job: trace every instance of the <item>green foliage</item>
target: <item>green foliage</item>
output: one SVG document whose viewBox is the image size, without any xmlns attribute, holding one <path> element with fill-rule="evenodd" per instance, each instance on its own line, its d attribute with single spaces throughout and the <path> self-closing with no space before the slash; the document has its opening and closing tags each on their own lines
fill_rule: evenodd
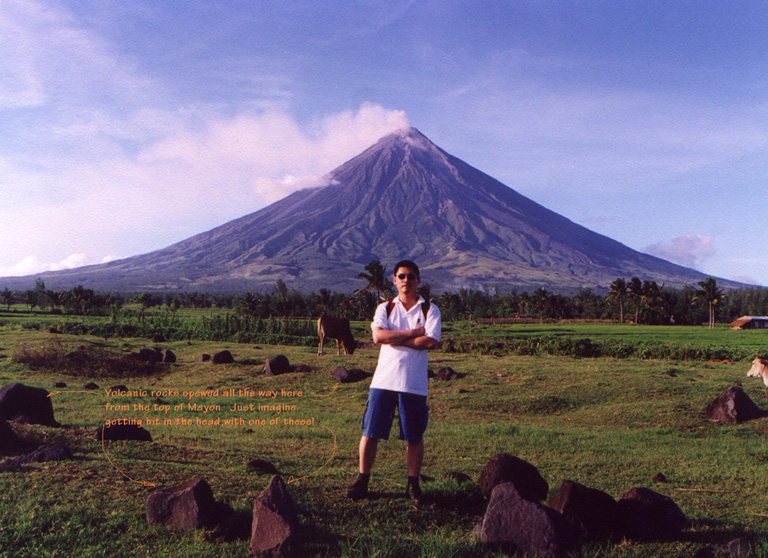
<svg viewBox="0 0 768 558">
<path fill-rule="evenodd" d="M 159 369 L 155 364 L 140 361 L 127 355 L 101 347 L 91 346 L 84 350 L 73 350 L 62 343 L 50 341 L 42 343 L 21 345 L 14 351 L 14 361 L 25 365 L 32 370 L 38 370 L 92 378 L 96 377 L 129 378 L 145 377 L 158 373 Z"/>
<path fill-rule="evenodd" d="M 578 358 L 591 358 L 608 357 L 622 359 L 630 358 L 692 361 L 725 360 L 736 361 L 755 358 L 754 349 L 748 347 L 728 346 L 674 345 L 665 342 L 645 341 L 641 339 L 631 340 L 616 340 L 612 339 L 598 340 L 553 334 L 532 337 L 513 338 L 501 340 L 477 339 L 466 339 L 450 340 L 444 344 L 444 351 L 450 353 L 481 354 L 500 356 L 509 355 L 534 356 L 560 356 Z"/>
<path fill-rule="evenodd" d="M 720 322 L 729 322 L 742 315 L 768 315 L 768 289 L 758 287 L 722 292 L 712 277 L 699 283 L 699 289 L 690 285 L 677 289 L 658 285 L 655 281 L 634 277 L 629 281 L 619 277 L 608 289 L 596 290 L 585 288 L 567 295 L 539 288 L 532 292 L 460 289 L 455 292 L 444 292 L 430 297 L 441 310 L 444 322 L 489 318 L 531 317 L 546 320 L 604 320 L 625 321 L 630 315 L 635 323 L 658 325 L 664 324 L 697 325 L 710 322 L 710 318 Z M 312 317 L 328 314 L 355 320 L 370 320 L 375 306 L 383 296 L 388 296 L 389 280 L 381 263 L 373 260 L 359 276 L 369 284 L 352 295 L 332 292 L 326 289 L 307 294 L 290 289 L 283 281 L 278 281 L 270 292 L 234 294 L 204 293 L 98 293 L 80 286 L 67 291 L 51 291 L 40 280 L 35 288 L 24 293 L 16 293 L 6 289 L 0 298 L 9 311 L 14 304 L 23 303 L 42 312 L 58 312 L 67 315 L 98 316 L 112 316 L 113 321 L 133 317 L 139 318 L 165 312 L 178 313 L 186 309 L 221 309 L 234 311 L 236 315 L 264 319 L 275 317 L 293 318 Z M 431 292 L 430 285 L 422 284 L 419 291 L 426 293 Z"/>
</svg>

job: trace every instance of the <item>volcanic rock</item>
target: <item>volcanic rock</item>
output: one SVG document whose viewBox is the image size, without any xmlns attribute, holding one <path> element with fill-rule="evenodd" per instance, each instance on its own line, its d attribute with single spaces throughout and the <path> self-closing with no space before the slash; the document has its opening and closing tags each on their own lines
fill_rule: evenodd
<svg viewBox="0 0 768 558">
<path fill-rule="evenodd" d="M 633 488 L 624 494 L 618 502 L 618 516 L 622 531 L 627 538 L 639 540 L 662 540 L 679 536 L 686 522 L 685 515 L 671 498 L 646 488 Z"/>
<path fill-rule="evenodd" d="M 186 530 L 201 528 L 212 528 L 232 514 L 232 510 L 224 504 L 215 502 L 212 489 L 206 480 L 202 478 L 195 478 L 179 486 L 154 492 L 149 495 L 146 504 L 146 513 L 147 521 L 151 524 L 161 524 L 173 529 Z"/>
<path fill-rule="evenodd" d="M 454 380 L 459 378 L 462 376 L 456 372 L 450 367 L 444 367 L 439 369 L 436 376 L 438 380 L 447 381 Z"/>
<path fill-rule="evenodd" d="M 349 370 L 344 367 L 340 366 L 337 367 L 331 372 L 330 377 L 342 383 L 352 383 L 361 381 L 371 376 L 371 374 L 356 368 Z"/>
<path fill-rule="evenodd" d="M 726 424 L 733 424 L 759 418 L 765 415 L 741 388 L 737 386 L 730 386 L 725 390 L 704 409 L 705 413 L 710 417 Z"/>
<path fill-rule="evenodd" d="M 247 464 L 248 469 L 252 469 L 261 474 L 270 474 L 275 475 L 279 473 L 275 466 L 271 462 L 258 458 L 250 460 Z"/>
<path fill-rule="evenodd" d="M 508 482 L 513 483 L 522 498 L 535 502 L 539 502 L 545 499 L 549 489 L 548 484 L 535 467 L 529 463 L 517 457 L 507 453 L 498 453 L 486 465 L 480 475 L 478 483 L 486 498 L 490 497 L 493 490 L 497 485 Z"/>
<path fill-rule="evenodd" d="M 264 372 L 268 375 L 278 375 L 291 372 L 292 368 L 287 357 L 283 355 L 278 355 L 273 358 L 265 360 L 265 367 Z"/>
<path fill-rule="evenodd" d="M 23 449 L 27 445 L 15 432 L 5 419 L 0 419 L 0 455 L 11 455 Z"/>
<path fill-rule="evenodd" d="M 215 364 L 231 364 L 235 362 L 234 358 L 232 354 L 229 350 L 223 350 L 216 353 L 212 356 L 211 361 Z"/>
<path fill-rule="evenodd" d="M 146 441 L 151 442 L 153 441 L 151 434 L 145 428 L 132 424 L 114 424 L 116 425 L 103 426 L 95 430 L 93 438 L 97 441 L 108 440 L 112 441 L 123 440 Z"/>
<path fill-rule="evenodd" d="M 0 419 L 11 420 L 19 416 L 26 416 L 29 423 L 55 427 L 60 427 L 59 423 L 55 420 L 52 403 L 47 390 L 28 386 L 20 383 L 13 383 L 0 389 Z"/>
<path fill-rule="evenodd" d="M 293 555 L 301 544 L 300 526 L 293 501 L 282 478 L 278 475 L 274 475 L 271 479 L 269 484 L 259 496 L 254 505 L 250 549 L 250 555 L 258 557 L 267 557 L 274 558 Z"/>
<path fill-rule="evenodd" d="M 487 545 L 497 546 L 510 553 L 532 554 L 542 558 L 557 558 L 566 556 L 570 552 L 577 549 L 578 543 L 575 527 L 558 511 L 522 497 L 512 483 L 506 482 L 496 486 L 493 490 L 489 504 L 483 519 L 480 534 L 481 541 Z"/>
<path fill-rule="evenodd" d="M 142 348 L 138 353 L 136 357 L 140 362 L 155 363 L 161 362 L 163 355 L 159 348 Z"/>
<path fill-rule="evenodd" d="M 578 529 L 580 540 L 585 541 L 593 541 L 609 539 L 614 535 L 618 533 L 619 525 L 617 521 L 618 511 L 618 504 L 610 495 L 600 490 L 587 487 L 574 481 L 566 480 L 561 485 L 556 494 L 548 504 L 552 508 L 562 513 Z"/>
</svg>

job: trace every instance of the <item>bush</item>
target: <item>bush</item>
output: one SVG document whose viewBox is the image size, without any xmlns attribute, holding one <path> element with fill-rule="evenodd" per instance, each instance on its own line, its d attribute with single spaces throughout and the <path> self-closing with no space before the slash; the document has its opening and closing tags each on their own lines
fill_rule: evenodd
<svg viewBox="0 0 768 558">
<path fill-rule="evenodd" d="M 58 342 L 46 342 L 37 346 L 25 345 L 18 348 L 13 357 L 16 362 L 24 364 L 34 370 L 44 370 L 74 376 L 128 378 L 149 376 L 156 373 L 159 369 L 152 363 L 142 362 L 131 356 L 118 353 L 113 353 L 101 348 L 94 347 L 72 351 L 68 351 L 64 345 Z"/>
<path fill-rule="evenodd" d="M 452 353 L 469 353 L 500 356 L 509 355 L 532 356 L 564 356 L 576 358 L 589 358 L 610 357 L 620 359 L 630 358 L 691 361 L 728 360 L 735 361 L 753 358 L 745 349 L 736 347 L 718 347 L 680 346 L 657 342 L 638 342 L 609 340 L 597 341 L 587 338 L 577 338 L 553 335 L 544 335 L 536 337 L 516 338 L 501 341 L 493 341 L 478 339 L 450 339 L 443 342 L 443 352 Z"/>
</svg>

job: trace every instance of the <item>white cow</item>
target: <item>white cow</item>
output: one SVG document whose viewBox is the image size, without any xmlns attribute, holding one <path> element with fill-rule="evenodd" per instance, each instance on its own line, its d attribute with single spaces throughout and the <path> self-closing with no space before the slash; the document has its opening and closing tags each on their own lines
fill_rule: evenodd
<svg viewBox="0 0 768 558">
<path fill-rule="evenodd" d="M 757 357 L 752 361 L 752 365 L 750 369 L 747 373 L 747 376 L 762 377 L 765 386 L 768 387 L 768 360 Z"/>
</svg>

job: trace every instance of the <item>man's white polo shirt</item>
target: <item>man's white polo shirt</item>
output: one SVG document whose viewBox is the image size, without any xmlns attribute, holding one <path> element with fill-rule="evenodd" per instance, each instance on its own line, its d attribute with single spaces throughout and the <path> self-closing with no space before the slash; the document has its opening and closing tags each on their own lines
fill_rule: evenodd
<svg viewBox="0 0 768 558">
<path fill-rule="evenodd" d="M 381 346 L 378 363 L 370 387 L 381 389 L 427 396 L 428 392 L 428 350 L 416 350 L 400 346 L 386 344 Z M 398 296 L 388 318 L 386 312 L 387 302 L 380 304 L 377 308 L 371 326 L 386 330 L 406 330 L 424 326 L 427 336 L 439 342 L 441 333 L 441 317 L 439 309 L 431 302 L 425 322 L 422 306 L 424 299 L 420 296 L 418 302 L 407 313 Z"/>
</svg>

